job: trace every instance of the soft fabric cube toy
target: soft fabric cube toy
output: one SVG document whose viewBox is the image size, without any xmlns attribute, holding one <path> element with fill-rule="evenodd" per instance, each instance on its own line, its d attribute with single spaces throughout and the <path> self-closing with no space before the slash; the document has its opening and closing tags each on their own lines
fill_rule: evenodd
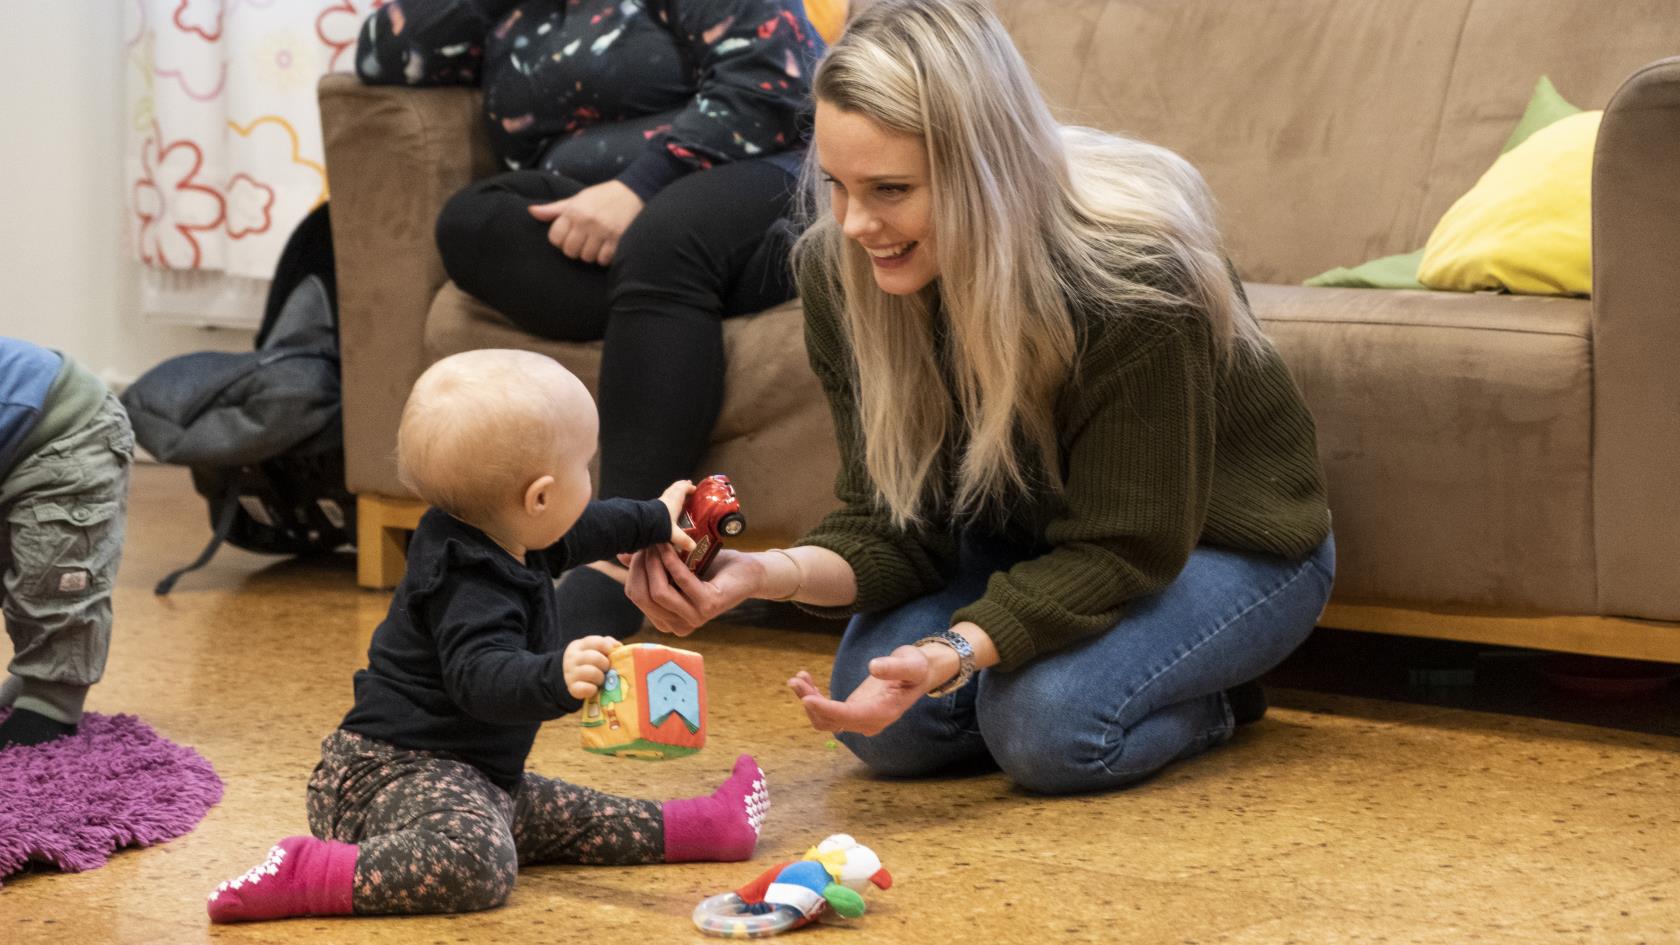
<svg viewBox="0 0 1680 945">
<path fill-rule="evenodd" d="M 633 644 L 619 647 L 610 653 L 610 666 L 599 692 L 585 701 L 581 716 L 583 749 L 597 753 L 650 760 L 664 760 L 693 754 L 705 745 L 706 692 L 701 654 L 656 644 Z"/>
</svg>

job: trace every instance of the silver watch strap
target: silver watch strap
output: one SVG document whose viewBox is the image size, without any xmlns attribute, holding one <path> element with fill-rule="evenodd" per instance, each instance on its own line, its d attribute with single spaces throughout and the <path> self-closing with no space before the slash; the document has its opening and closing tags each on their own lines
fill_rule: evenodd
<svg viewBox="0 0 1680 945">
<path fill-rule="evenodd" d="M 969 640 L 947 628 L 928 635 L 916 641 L 913 645 L 918 647 L 925 643 L 937 643 L 950 647 L 959 657 L 959 672 L 952 679 L 928 692 L 928 696 L 934 698 L 946 696 L 960 689 L 970 681 L 976 670 L 974 650 Z"/>
</svg>

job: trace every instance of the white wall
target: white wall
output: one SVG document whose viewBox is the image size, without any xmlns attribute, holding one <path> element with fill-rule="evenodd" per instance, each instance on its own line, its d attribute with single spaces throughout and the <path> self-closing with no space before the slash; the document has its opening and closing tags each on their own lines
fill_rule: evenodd
<svg viewBox="0 0 1680 945">
<path fill-rule="evenodd" d="M 0 62 L 7 63 L 6 78 L 0 82 L 0 243 L 0 332 L 65 350 L 113 384 L 123 385 L 157 362 L 176 354 L 203 349 L 248 350 L 253 339 L 248 331 L 186 327 L 142 320 L 139 314 L 138 264 L 130 259 L 123 236 L 127 197 L 123 171 L 126 113 L 121 5 L 111 0 L 55 0 L 43 3 L 5 3 L 6 27 L 0 31 Z"/>
</svg>

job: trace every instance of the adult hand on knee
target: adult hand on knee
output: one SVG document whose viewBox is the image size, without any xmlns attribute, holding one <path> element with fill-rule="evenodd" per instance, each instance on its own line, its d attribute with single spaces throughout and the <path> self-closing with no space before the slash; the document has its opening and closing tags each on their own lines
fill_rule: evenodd
<svg viewBox="0 0 1680 945">
<path fill-rule="evenodd" d="M 836 732 L 848 731 L 870 736 L 878 734 L 900 718 L 913 704 L 941 681 L 936 675 L 928 655 L 920 647 L 905 645 L 893 650 L 889 655 L 870 660 L 869 675 L 842 703 L 824 695 L 805 670 L 788 680 L 788 686 L 800 700 L 813 727 L 819 731 Z"/>
<path fill-rule="evenodd" d="M 612 262 L 620 239 L 644 206 L 643 201 L 626 185 L 614 180 L 584 188 L 572 197 L 544 204 L 532 205 L 528 210 L 536 219 L 550 223 L 548 241 L 567 256 L 583 262 L 605 266 Z"/>
<path fill-rule="evenodd" d="M 700 626 L 751 597 L 758 596 L 764 580 L 764 569 L 754 556 L 726 549 L 719 551 L 703 580 L 692 573 L 669 544 L 661 544 L 620 559 L 629 569 L 625 593 L 647 616 L 656 629 L 679 636 L 687 636 Z"/>
</svg>

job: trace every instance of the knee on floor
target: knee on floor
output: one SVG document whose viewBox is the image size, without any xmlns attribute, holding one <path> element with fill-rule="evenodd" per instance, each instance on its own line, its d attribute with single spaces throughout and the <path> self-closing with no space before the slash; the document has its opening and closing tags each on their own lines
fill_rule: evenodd
<svg viewBox="0 0 1680 945">
<path fill-rule="evenodd" d="M 497 907 L 505 903 L 514 886 L 517 873 L 517 856 L 510 841 L 505 847 L 499 844 L 491 850 L 463 852 L 454 858 L 453 868 L 443 872 L 448 880 L 456 884 L 454 911 L 479 911 Z"/>
<path fill-rule="evenodd" d="M 1150 765 L 1138 771 L 1129 766 L 1122 733 L 1110 731 L 1105 738 L 1121 740 L 1121 744 L 1105 743 L 1089 731 L 1080 731 L 1074 726 L 1048 723 L 1041 713 L 1033 714 L 981 711 L 980 728 L 988 751 L 1006 775 L 1021 788 L 1041 794 L 1064 794 L 1116 788 L 1149 778 L 1160 766 Z"/>
</svg>

